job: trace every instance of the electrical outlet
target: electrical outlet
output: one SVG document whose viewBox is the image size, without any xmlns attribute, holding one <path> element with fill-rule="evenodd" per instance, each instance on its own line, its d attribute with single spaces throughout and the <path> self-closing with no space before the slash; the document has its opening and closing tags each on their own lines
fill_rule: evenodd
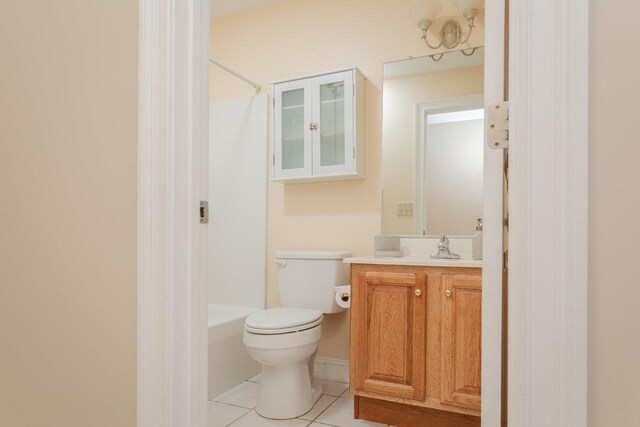
<svg viewBox="0 0 640 427">
<path fill-rule="evenodd" d="M 404 202 L 400 203 L 397 203 L 397 216 L 413 216 L 413 203 L 411 202 Z"/>
</svg>

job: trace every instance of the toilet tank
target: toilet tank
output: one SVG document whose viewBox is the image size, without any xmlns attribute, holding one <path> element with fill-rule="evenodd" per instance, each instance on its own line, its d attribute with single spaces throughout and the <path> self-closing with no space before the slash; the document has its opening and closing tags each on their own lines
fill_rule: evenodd
<svg viewBox="0 0 640 427">
<path fill-rule="evenodd" d="M 339 251 L 279 251 L 275 253 L 277 268 L 277 283 L 279 291 L 281 304 L 284 307 L 316 309 L 328 314 L 339 312 L 345 310 L 335 303 L 335 286 L 349 285 L 349 265 L 343 263 L 343 259 L 351 256 L 349 252 Z"/>
</svg>

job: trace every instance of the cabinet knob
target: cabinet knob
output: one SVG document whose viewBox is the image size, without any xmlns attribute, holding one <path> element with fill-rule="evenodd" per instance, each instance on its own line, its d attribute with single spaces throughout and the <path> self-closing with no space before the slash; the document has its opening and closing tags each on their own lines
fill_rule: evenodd
<svg viewBox="0 0 640 427">
<path fill-rule="evenodd" d="M 317 124 L 316 122 L 312 122 L 311 124 L 310 122 L 309 129 L 313 131 L 313 130 L 317 130 L 318 125 Z"/>
<path fill-rule="evenodd" d="M 415 295 L 419 297 L 420 295 L 421 297 L 422 291 L 420 289 L 416 289 L 415 291 Z"/>
<path fill-rule="evenodd" d="M 445 296 L 447 297 L 451 297 L 452 295 L 452 291 L 448 289 L 446 290 L 445 291 Z"/>
</svg>

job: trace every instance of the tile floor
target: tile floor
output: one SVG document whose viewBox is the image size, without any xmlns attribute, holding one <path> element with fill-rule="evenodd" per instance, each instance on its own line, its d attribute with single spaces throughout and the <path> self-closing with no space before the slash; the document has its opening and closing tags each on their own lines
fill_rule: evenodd
<svg viewBox="0 0 640 427">
<path fill-rule="evenodd" d="M 321 380 L 315 380 L 324 386 L 324 394 L 310 411 L 296 419 L 286 420 L 272 420 L 261 417 L 254 410 L 259 383 L 259 375 L 221 395 L 209 402 L 208 415 L 208 427 L 267 427 L 272 426 L 309 427 L 324 427 L 328 426 L 341 427 L 386 427 L 386 424 L 357 420 L 353 419 L 353 397 L 348 392 L 348 384 L 337 382 Z"/>
</svg>

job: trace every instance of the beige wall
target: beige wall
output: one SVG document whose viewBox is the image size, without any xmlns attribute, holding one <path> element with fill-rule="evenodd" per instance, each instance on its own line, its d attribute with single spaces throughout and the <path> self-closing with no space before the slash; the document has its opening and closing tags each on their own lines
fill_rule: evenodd
<svg viewBox="0 0 640 427">
<path fill-rule="evenodd" d="M 0 416 L 0 425 L 10 427 L 123 427 L 135 425 L 136 403 L 136 258 L 137 2 L 126 0 L 97 1 L 51 0 L 0 1 Z"/>
<path fill-rule="evenodd" d="M 640 112 L 640 58 L 637 53 L 619 45 L 621 40 L 638 40 L 640 31 L 636 24 L 621 18 L 620 11 L 627 17 L 640 16 L 640 3 L 636 0 L 591 0 L 590 99 L 590 180 L 589 237 L 590 241 L 589 302 L 589 427 L 640 426 L 640 332 L 640 276 L 638 268 L 640 237 L 640 136 L 637 125 Z"/>
<path fill-rule="evenodd" d="M 371 254 L 374 235 L 380 233 L 381 182 L 380 163 L 382 64 L 387 61 L 425 55 L 428 51 L 420 39 L 420 33 L 408 17 L 408 9 L 415 0 L 324 0 L 291 0 L 212 21 L 212 56 L 234 69 L 259 82 L 270 93 L 270 81 L 337 69 L 343 67 L 358 66 L 368 79 L 366 83 L 366 169 L 367 179 L 359 181 L 288 185 L 269 183 L 268 258 L 272 259 L 277 249 L 342 249 L 360 255 Z M 321 356 L 348 359 L 348 313 L 326 316 L 319 352 Z M 254 89 L 212 66 L 212 96 L 214 100 L 252 95 Z M 268 305 L 279 306 L 274 264 L 269 262 Z M 476 30 L 481 35 L 482 24 Z"/>
<path fill-rule="evenodd" d="M 471 67 L 385 79 L 384 84 L 382 155 L 384 165 L 382 176 L 384 192 L 382 207 L 382 232 L 386 234 L 415 235 L 413 228 L 414 216 L 397 216 L 397 203 L 414 202 L 416 114 L 416 105 L 420 103 L 483 93 L 484 66 Z"/>
</svg>

